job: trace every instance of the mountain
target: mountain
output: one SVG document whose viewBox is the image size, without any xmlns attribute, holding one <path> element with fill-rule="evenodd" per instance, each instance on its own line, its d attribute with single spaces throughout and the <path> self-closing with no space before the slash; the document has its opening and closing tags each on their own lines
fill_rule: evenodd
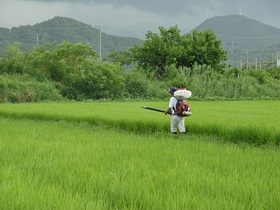
<svg viewBox="0 0 280 210">
<path fill-rule="evenodd" d="M 247 17 L 242 15 L 230 15 L 226 16 L 217 16 L 206 20 L 195 28 L 200 31 L 208 29 L 212 29 L 215 33 L 219 39 L 223 40 L 223 46 L 226 47 L 229 43 L 231 47 L 232 42 L 237 48 L 244 49 L 254 49 L 265 48 L 270 47 L 280 42 L 280 29 L 277 28 Z"/>
<path fill-rule="evenodd" d="M 55 18 L 31 26 L 31 25 L 16 27 L 11 28 L 13 29 L 1 28 L 0 26 L 0 55 L 4 54 L 2 50 L 8 48 L 8 46 L 17 42 L 21 42 L 24 49 L 29 48 L 34 48 L 47 42 L 50 43 L 55 42 L 59 43 L 63 41 L 68 41 L 73 43 L 80 42 L 88 43 L 99 53 L 101 52 L 102 58 L 115 50 L 126 50 L 130 49 L 134 45 L 138 45 L 142 42 L 140 39 L 131 37 L 122 37 L 110 35 L 104 33 L 98 29 L 86 24 L 70 18 L 62 17 L 53 17 Z M 100 40 L 101 42 L 101 51 L 100 48 Z M 100 37 L 100 31 L 101 33 L 101 40 Z"/>
<path fill-rule="evenodd" d="M 218 39 L 222 40 L 222 45 L 224 49 L 228 51 L 228 56 L 232 63 L 232 65 L 241 65 L 237 63 L 247 62 L 256 63 L 262 64 L 260 62 L 268 61 L 272 63 L 276 62 L 278 58 L 278 51 L 280 51 L 280 29 L 277 28 L 247 17 L 242 15 L 230 15 L 226 16 L 217 16 L 206 20 L 194 29 L 201 31 L 208 29 L 213 30 L 216 35 Z"/>
</svg>

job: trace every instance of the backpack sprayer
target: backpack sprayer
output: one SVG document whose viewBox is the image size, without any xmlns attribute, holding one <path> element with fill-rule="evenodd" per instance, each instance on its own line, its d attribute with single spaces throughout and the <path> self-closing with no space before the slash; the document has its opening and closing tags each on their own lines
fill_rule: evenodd
<svg viewBox="0 0 280 210">
<path fill-rule="evenodd" d="M 174 95 L 178 100 L 177 115 L 183 117 L 191 116 L 192 114 L 192 112 L 190 112 L 190 106 L 187 104 L 186 99 L 190 97 L 192 93 L 190 93 L 192 92 L 183 88 L 182 89 L 178 89 L 178 90 L 174 92 Z M 165 111 L 159 109 L 146 106 L 141 106 L 141 108 L 142 108 L 154 111 L 165 113 Z M 170 113 L 169 113 L 170 115 L 172 114 Z M 179 113 L 178 111 L 179 109 Z"/>
</svg>

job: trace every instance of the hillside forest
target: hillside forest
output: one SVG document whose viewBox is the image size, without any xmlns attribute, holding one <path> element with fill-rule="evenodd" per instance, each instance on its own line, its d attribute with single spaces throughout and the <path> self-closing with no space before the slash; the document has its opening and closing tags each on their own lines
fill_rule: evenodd
<svg viewBox="0 0 280 210">
<path fill-rule="evenodd" d="M 195 30 L 188 34 L 180 35 L 180 30 L 176 25 L 167 29 L 159 26 L 159 33 L 147 32 L 145 40 L 139 45 L 135 45 L 128 50 L 119 50 L 111 53 L 101 60 L 97 50 L 88 43 L 84 42 L 49 42 L 32 49 L 21 49 L 21 43 L 15 43 L 7 48 L 0 60 L 0 102 L 11 102 L 15 103 L 47 101 L 75 100 L 79 101 L 84 100 L 160 100 L 169 98 L 168 89 L 172 87 L 184 87 L 192 91 L 194 100 L 233 100 L 280 99 L 280 69 L 275 66 L 267 69 L 242 69 L 226 65 L 227 57 L 226 51 L 222 49 L 222 41 L 218 40 L 214 32 L 209 29 L 202 31 Z"/>
</svg>

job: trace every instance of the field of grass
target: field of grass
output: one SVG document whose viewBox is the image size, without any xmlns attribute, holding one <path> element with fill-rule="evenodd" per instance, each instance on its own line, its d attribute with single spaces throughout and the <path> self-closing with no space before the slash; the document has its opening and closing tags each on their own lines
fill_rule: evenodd
<svg viewBox="0 0 280 210">
<path fill-rule="evenodd" d="M 152 133 L 147 132 L 135 133 L 121 128 L 127 125 L 111 127 L 106 120 L 107 116 L 114 117 L 118 123 L 122 123 L 122 119 L 126 119 L 125 113 L 116 114 L 93 112 L 106 105 L 101 103 L 97 105 L 93 104 L 65 103 L 67 104 L 33 104 L 13 105 L 1 104 L 1 114 L 6 113 L 5 117 L 0 117 L 0 131 L 1 135 L 0 146 L 0 209 L 106 209 L 235 209 L 279 209 L 280 203 L 280 185 L 278 181 L 280 174 L 280 155 L 278 147 L 257 147 L 216 141 L 215 136 L 199 135 L 190 133 L 186 136 L 172 136 L 164 132 Z M 159 125 L 161 129 L 165 129 L 165 124 L 169 122 L 169 118 L 149 111 L 140 109 L 138 115 L 139 119 L 134 119 L 132 110 L 128 112 L 127 118 L 131 123 L 145 118 L 150 124 L 154 123 Z M 196 120 L 195 116 L 200 110 L 196 109 L 193 116 L 187 120 L 190 125 L 195 126 L 191 122 Z M 99 117 L 103 124 L 94 123 Z M 160 108 L 160 104 L 149 103 Z M 78 122 L 69 122 L 75 118 Z M 207 124 L 210 119 L 204 119 Z M 82 107 L 86 109 L 77 110 Z"/>
<path fill-rule="evenodd" d="M 226 141 L 237 143 L 241 142 L 259 145 L 269 144 L 276 145 L 280 145 L 280 122 L 279 118 L 280 108 L 280 101 L 211 101 L 205 102 L 191 101 L 193 115 L 186 118 L 186 122 L 187 132 L 191 134 L 203 134 L 216 137 Z M 23 104 L 0 104 L 0 115 L 17 118 L 23 118 L 41 120 L 50 120 L 59 121 L 61 120 L 75 122 L 86 122 L 93 125 L 100 125 L 111 128 L 117 128 L 138 133 L 169 132 L 169 117 L 164 115 L 163 113 L 155 112 L 141 108 L 142 105 L 153 107 L 166 110 L 167 102 L 67 102 L 65 103 L 45 103 Z"/>
<path fill-rule="evenodd" d="M 187 136 L 173 136 L 169 134 L 169 116 L 140 108 L 144 105 L 166 110 L 166 102 L 80 102 L 13 104 L 0 104 L 0 121 L 1 125 L 0 156 L 1 175 L 0 180 L 0 209 L 278 209 L 280 205 L 280 187 L 277 181 L 280 174 L 279 164 L 280 158 L 279 147 L 280 137 L 279 116 L 280 110 L 279 101 L 212 101 L 205 102 L 191 101 L 193 115 L 186 118 Z"/>
</svg>

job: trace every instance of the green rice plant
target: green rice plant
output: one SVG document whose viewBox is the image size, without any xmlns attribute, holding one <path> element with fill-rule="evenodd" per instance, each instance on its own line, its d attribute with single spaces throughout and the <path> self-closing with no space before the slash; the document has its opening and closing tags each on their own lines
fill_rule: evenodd
<svg viewBox="0 0 280 210">
<path fill-rule="evenodd" d="M 193 111 L 192 122 L 192 128 L 196 129 L 195 133 L 205 133 L 211 135 L 215 135 L 234 142 L 244 142 L 258 144 L 271 143 L 275 144 L 277 141 L 277 136 L 280 132 L 279 123 L 279 114 L 280 112 L 279 101 L 218 101 L 213 102 L 207 102 L 195 103 L 196 110 Z"/>
<path fill-rule="evenodd" d="M 253 147 L 219 143 L 215 139 L 205 136 L 190 135 L 183 137 L 175 137 L 159 133 L 151 135 L 141 134 L 141 135 L 116 129 L 93 126 L 87 123 L 73 123 L 65 121 L 54 122 L 50 121 L 4 118 L 0 118 L 0 134 L 0 175 L 0 203 L 1 209 L 136 209 L 259 209 L 278 209 L 280 202 L 279 194 L 280 184 L 276 181 L 280 175 L 278 164 L 280 160 L 280 155 L 278 149 L 271 147 Z"/>
<path fill-rule="evenodd" d="M 280 110 L 279 101 L 191 101 L 193 116 L 185 118 L 187 131 L 190 133 L 216 136 L 226 141 L 250 143 L 258 145 L 267 144 L 279 144 L 279 135 L 280 131 L 279 124 L 279 117 Z M 153 112 L 149 110 L 141 109 L 141 105 L 149 106 L 165 110 L 167 106 L 167 102 L 160 101 L 158 102 L 120 102 L 75 102 L 53 103 L 15 104 L 0 104 L 0 114 L 3 116 L 11 116 L 19 118 L 23 118 L 60 121 L 61 120 L 76 122 L 86 122 L 95 125 L 99 125 L 126 130 L 133 132 L 141 133 L 168 132 L 170 118 L 162 113 Z"/>
</svg>

